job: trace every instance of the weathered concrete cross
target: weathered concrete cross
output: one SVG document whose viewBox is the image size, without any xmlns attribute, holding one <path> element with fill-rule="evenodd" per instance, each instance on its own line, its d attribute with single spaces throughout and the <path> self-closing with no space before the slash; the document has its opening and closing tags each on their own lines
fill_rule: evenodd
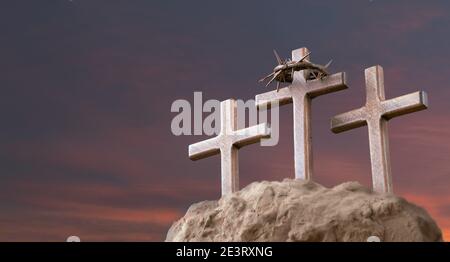
<svg viewBox="0 0 450 262">
<path fill-rule="evenodd" d="M 262 138 L 266 138 L 270 136 L 270 130 L 267 124 L 265 123 L 253 126 L 243 129 L 237 130 L 237 103 L 233 98 L 225 101 L 221 102 L 221 111 L 220 109 L 221 121 L 220 132 L 218 136 L 213 138 L 190 145 L 189 146 L 189 156 L 191 160 L 196 160 L 208 157 L 220 153 L 221 157 L 221 188 L 222 196 L 239 190 L 238 157 L 238 149 L 247 145 L 259 142 Z"/>
<path fill-rule="evenodd" d="M 331 128 L 334 133 L 338 133 L 366 125 L 368 126 L 372 176 L 373 190 L 377 192 L 393 193 L 389 155 L 387 121 L 394 117 L 422 110 L 427 108 L 427 96 L 425 92 L 421 91 L 402 96 L 389 100 L 385 100 L 383 67 L 379 66 L 374 66 L 365 70 L 366 88 L 366 103 L 364 107 L 335 116 L 331 121 Z"/>
<path fill-rule="evenodd" d="M 276 90 L 257 95 L 255 100 L 258 107 L 270 107 L 270 103 L 276 101 L 281 105 L 293 103 L 294 147 L 295 177 L 299 179 L 311 180 L 313 169 L 311 130 L 311 103 L 312 99 L 318 96 L 342 90 L 347 88 L 346 84 L 345 73 L 339 73 L 327 76 L 323 79 L 307 80 L 308 71 L 304 71 L 294 72 L 293 81 L 291 85 L 280 89 L 278 93 Z M 301 48 L 292 51 L 292 60 L 298 61 L 309 52 L 306 48 Z"/>
</svg>

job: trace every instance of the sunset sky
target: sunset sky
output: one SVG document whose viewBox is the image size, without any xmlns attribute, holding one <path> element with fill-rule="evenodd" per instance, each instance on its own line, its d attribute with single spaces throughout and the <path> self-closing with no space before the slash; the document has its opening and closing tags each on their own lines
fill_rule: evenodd
<svg viewBox="0 0 450 262">
<path fill-rule="evenodd" d="M 170 226 L 194 202 L 216 199 L 220 196 L 220 158 L 216 156 L 195 162 L 188 159 L 187 150 L 189 144 L 203 140 L 207 136 L 174 136 L 169 127 L 175 114 L 170 112 L 171 103 L 178 98 L 193 101 L 193 91 L 202 91 L 204 99 L 224 100 L 229 98 L 254 99 L 254 95 L 271 90 L 256 81 L 271 71 L 276 62 L 271 50 L 275 48 L 286 59 L 294 48 L 309 47 L 314 62 L 324 64 L 333 58 L 331 72 L 347 72 L 349 89 L 314 99 L 312 108 L 315 181 L 329 187 L 348 181 L 357 181 L 370 187 L 371 179 L 367 127 L 360 128 L 336 135 L 330 131 L 330 117 L 362 106 L 365 100 L 364 69 L 378 64 L 384 67 L 386 97 L 391 98 L 420 90 L 428 92 L 430 109 L 393 119 L 389 123 L 390 149 L 395 193 L 426 208 L 442 229 L 446 240 L 450 237 L 450 1 L 390 1 L 386 0 L 302 1 L 258 1 L 42 0 L 11 0 L 0 2 L 0 241 L 65 241 L 68 236 L 77 235 L 84 241 L 163 241 Z M 292 106 L 283 106 L 280 111 L 280 143 L 274 147 L 248 146 L 239 151 L 241 187 L 258 180 L 280 180 L 294 176 L 292 123 Z"/>
</svg>

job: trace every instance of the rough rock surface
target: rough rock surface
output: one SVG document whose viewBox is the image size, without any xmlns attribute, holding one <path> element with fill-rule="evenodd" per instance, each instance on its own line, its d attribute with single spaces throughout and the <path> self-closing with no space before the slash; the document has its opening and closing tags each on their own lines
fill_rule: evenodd
<svg viewBox="0 0 450 262">
<path fill-rule="evenodd" d="M 222 198 L 217 201 L 205 201 L 194 204 L 190 207 L 185 216 L 173 224 L 167 235 L 166 241 L 367 241 L 368 236 L 377 236 L 383 241 L 442 241 L 442 233 L 434 221 L 425 210 L 395 195 L 374 193 L 356 182 L 347 182 L 332 188 L 326 188 L 314 182 L 306 182 L 299 180 L 286 179 L 281 182 L 255 182 L 237 192 Z"/>
</svg>

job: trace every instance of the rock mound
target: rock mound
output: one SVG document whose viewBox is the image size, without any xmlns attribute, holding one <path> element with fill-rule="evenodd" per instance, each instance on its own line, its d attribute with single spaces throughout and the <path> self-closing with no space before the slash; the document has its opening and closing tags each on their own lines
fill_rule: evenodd
<svg viewBox="0 0 450 262">
<path fill-rule="evenodd" d="M 224 197 L 217 201 L 204 201 L 192 205 L 183 218 L 173 224 L 167 235 L 166 241 L 362 241 L 366 241 L 371 236 L 377 236 L 383 241 L 442 241 L 442 233 L 434 221 L 424 209 L 408 202 L 404 199 L 391 194 L 382 194 L 374 193 L 356 182 L 347 182 L 332 188 L 327 188 L 313 182 L 307 182 L 299 180 L 286 179 L 281 182 L 255 182 L 237 192 Z"/>
</svg>

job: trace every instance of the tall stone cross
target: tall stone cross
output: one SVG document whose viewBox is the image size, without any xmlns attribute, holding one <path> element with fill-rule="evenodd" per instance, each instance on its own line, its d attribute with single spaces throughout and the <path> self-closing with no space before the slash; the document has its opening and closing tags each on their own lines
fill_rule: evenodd
<svg viewBox="0 0 450 262">
<path fill-rule="evenodd" d="M 368 125 L 373 190 L 377 192 L 393 193 L 389 153 L 387 122 L 389 119 L 406 114 L 422 110 L 427 108 L 427 96 L 425 92 L 421 91 L 405 95 L 389 100 L 385 100 L 383 67 L 379 66 L 373 66 L 365 70 L 366 94 L 366 104 L 361 108 L 338 115 L 332 118 L 331 123 L 331 128 L 334 133 L 338 133 L 363 126 Z"/>
<path fill-rule="evenodd" d="M 258 107 L 270 107 L 270 103 L 277 102 L 281 105 L 289 104 L 293 104 L 294 147 L 295 177 L 298 179 L 310 180 L 312 176 L 313 168 L 311 132 L 311 105 L 312 99 L 318 96 L 342 90 L 347 88 L 345 76 L 343 72 L 327 76 L 322 79 L 308 80 L 309 71 L 306 70 L 302 71 L 294 72 L 292 83 L 289 86 L 282 88 L 277 92 L 276 90 L 257 95 L 255 100 Z M 301 48 L 292 51 L 292 60 L 298 61 L 309 52 L 307 48 Z M 309 60 L 309 57 L 305 59 Z"/>
<path fill-rule="evenodd" d="M 238 157 L 238 149 L 247 145 L 259 142 L 262 138 L 266 138 L 270 136 L 270 130 L 266 122 L 258 125 L 252 126 L 248 128 L 237 130 L 237 102 L 233 99 L 229 99 L 220 103 L 220 133 L 216 137 L 193 144 L 189 145 L 189 156 L 191 160 L 196 160 L 219 154 L 221 155 L 221 188 L 222 196 L 239 190 Z"/>
</svg>

